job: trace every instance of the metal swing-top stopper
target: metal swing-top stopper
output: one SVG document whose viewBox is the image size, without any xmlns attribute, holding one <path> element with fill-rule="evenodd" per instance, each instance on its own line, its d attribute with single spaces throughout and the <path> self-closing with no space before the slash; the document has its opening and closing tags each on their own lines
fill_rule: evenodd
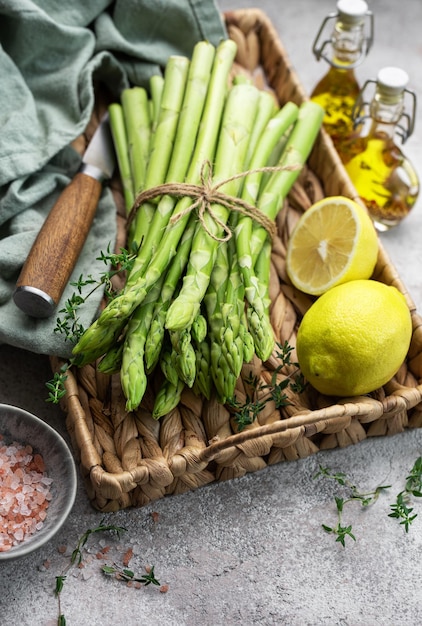
<svg viewBox="0 0 422 626">
<path fill-rule="evenodd" d="M 403 144 L 413 132 L 415 123 L 417 100 L 415 92 L 406 88 L 410 78 L 403 69 L 396 67 L 384 67 L 378 73 L 376 80 L 370 79 L 365 82 L 360 92 L 353 109 L 352 116 L 354 128 L 370 118 L 378 120 L 382 123 L 394 123 Z M 410 111 L 406 112 L 405 102 L 406 98 L 410 101 Z M 370 97 L 369 90 L 372 86 L 372 97 Z"/>
<path fill-rule="evenodd" d="M 341 69 L 347 65 L 348 70 L 354 68 L 361 64 L 372 46 L 374 35 L 374 22 L 372 12 L 368 10 L 368 4 L 363 0 L 338 0 L 337 5 L 337 12 L 328 14 L 323 21 L 312 46 L 313 53 L 318 61 L 322 58 L 332 66 Z M 328 24 L 334 20 L 335 24 L 330 37 L 320 42 Z M 336 53 L 328 55 L 326 51 L 328 46 Z M 346 62 L 342 62 L 342 57 L 347 58 Z M 368 32 L 365 34 L 365 26 Z"/>
</svg>

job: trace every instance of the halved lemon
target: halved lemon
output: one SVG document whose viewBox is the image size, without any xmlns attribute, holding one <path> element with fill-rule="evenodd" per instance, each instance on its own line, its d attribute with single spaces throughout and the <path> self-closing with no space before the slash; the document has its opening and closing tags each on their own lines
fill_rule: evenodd
<svg viewBox="0 0 422 626">
<path fill-rule="evenodd" d="M 287 273 L 293 285 L 305 293 L 318 296 L 335 286 L 353 280 L 371 278 L 376 264 L 379 247 L 378 236 L 372 221 L 365 208 L 349 198 L 341 196 L 331 196 L 316 202 L 301 216 L 291 236 L 287 247 L 286 266 Z"/>
</svg>

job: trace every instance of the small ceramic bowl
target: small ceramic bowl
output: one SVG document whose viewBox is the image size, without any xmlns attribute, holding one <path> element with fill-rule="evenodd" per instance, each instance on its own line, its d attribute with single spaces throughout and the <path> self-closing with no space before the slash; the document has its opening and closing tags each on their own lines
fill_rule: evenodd
<svg viewBox="0 0 422 626">
<path fill-rule="evenodd" d="M 75 464 L 70 450 L 62 436 L 54 429 L 41 419 L 22 409 L 11 405 L 0 404 L 0 433 L 4 439 L 0 443 L 10 444 L 15 441 L 20 444 L 32 446 L 34 453 L 39 453 L 44 461 L 46 475 L 53 480 L 50 489 L 52 497 L 47 510 L 47 515 L 41 529 L 35 531 L 30 537 L 6 551 L 0 552 L 0 562 L 24 556 L 38 549 L 52 539 L 64 523 L 72 508 L 75 500 L 77 487 L 77 476 Z M 0 498 L 1 496 L 1 480 L 0 482 Z"/>
</svg>

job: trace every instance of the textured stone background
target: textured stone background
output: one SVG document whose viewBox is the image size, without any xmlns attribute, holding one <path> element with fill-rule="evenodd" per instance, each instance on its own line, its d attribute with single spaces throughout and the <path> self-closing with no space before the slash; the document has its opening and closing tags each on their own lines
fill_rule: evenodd
<svg viewBox="0 0 422 626">
<path fill-rule="evenodd" d="M 415 512 L 419 514 L 408 534 L 387 514 L 396 494 L 403 489 L 405 477 L 422 450 L 422 432 L 414 431 L 389 438 L 372 439 L 343 450 L 329 451 L 301 461 L 282 464 L 238 480 L 212 485 L 182 496 L 166 498 L 142 509 L 118 512 L 110 520 L 129 529 L 120 540 L 93 536 L 84 568 L 69 571 L 62 594 L 62 610 L 69 626 L 114 625 L 203 626 L 269 624 L 292 626 L 417 626 L 422 623 L 422 503 L 415 502 Z M 102 516 L 91 508 L 80 485 L 75 506 L 67 522 L 55 539 L 39 553 L 0 567 L 0 621 L 1 625 L 49 626 L 55 623 L 58 605 L 54 595 L 55 577 L 63 572 L 79 536 L 99 523 Z M 419 92 L 418 120 L 415 133 L 404 149 L 422 174 L 421 76 L 422 52 L 420 29 L 422 22 L 421 0 L 374 0 L 369 4 L 375 15 L 375 44 L 366 62 L 357 71 L 361 81 L 375 76 L 380 66 L 398 64 L 410 73 L 412 88 Z M 304 85 L 308 92 L 327 68 L 314 60 L 310 47 L 324 15 L 335 10 L 335 2 L 324 0 L 264 1 L 221 0 L 221 10 L 259 6 L 270 16 Z M 63 415 L 58 409 L 45 404 L 45 381 L 51 377 L 47 359 L 2 345 L 0 349 L 0 401 L 18 405 L 44 418 L 66 436 Z M 422 306 L 422 260 L 420 238 L 422 230 L 422 200 L 400 227 L 381 238 L 419 310 Z M 333 496 L 341 493 L 331 481 L 313 478 L 321 464 L 346 473 L 365 491 L 385 483 L 393 485 L 370 510 L 363 510 L 357 502 L 346 507 L 344 521 L 352 525 L 357 541 L 348 541 L 345 549 L 322 530 L 321 523 L 336 524 L 336 511 Z M 169 586 L 166 594 L 151 586 L 138 590 L 102 576 L 96 553 L 110 546 L 106 561 L 119 560 L 129 546 L 134 552 L 130 565 L 135 572 L 143 573 L 145 565 L 153 565 L 160 582 Z M 61 545 L 68 547 L 64 555 L 57 551 Z"/>
</svg>

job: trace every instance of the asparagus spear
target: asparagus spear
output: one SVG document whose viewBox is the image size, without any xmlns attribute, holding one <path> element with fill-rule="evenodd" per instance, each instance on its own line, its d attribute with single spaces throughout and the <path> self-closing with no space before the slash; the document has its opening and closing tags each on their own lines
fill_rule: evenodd
<svg viewBox="0 0 422 626">
<path fill-rule="evenodd" d="M 197 345 L 201 343 L 201 342 L 205 340 L 207 333 L 207 324 L 205 316 L 200 313 L 196 316 L 191 329 L 192 337 Z"/>
<path fill-rule="evenodd" d="M 151 134 L 150 102 L 146 90 L 140 87 L 134 87 L 123 90 L 121 98 L 122 108 L 128 142 L 128 154 L 135 197 L 144 188 L 150 148 Z M 145 202 L 138 211 L 129 229 L 128 238 L 128 246 L 136 251 L 144 239 L 154 212 L 154 204 Z"/>
<path fill-rule="evenodd" d="M 278 108 L 276 107 L 273 95 L 265 91 L 259 91 L 259 98 L 258 109 L 254 125 L 252 129 L 251 135 L 245 161 L 245 165 L 249 169 L 253 167 L 252 159 L 257 147 L 257 145 L 261 138 L 269 122 L 277 112 Z M 242 180 L 242 187 L 244 183 Z"/>
<path fill-rule="evenodd" d="M 269 320 L 269 312 L 271 301 L 269 294 L 270 266 L 271 268 L 271 254 L 272 246 L 270 240 L 267 238 L 257 258 L 254 268 L 256 277 L 257 277 L 259 288 L 259 292 L 258 296 L 262 303 Z"/>
<path fill-rule="evenodd" d="M 126 210 L 129 211 L 134 203 L 134 184 L 130 165 L 128 139 L 126 133 L 122 104 L 114 103 L 109 106 L 108 113 L 109 111 L 110 128 L 115 149 L 120 177 L 121 179 Z"/>
<path fill-rule="evenodd" d="M 195 347 L 196 357 L 196 375 L 193 387 L 193 391 L 198 395 L 202 394 L 208 401 L 211 397 L 212 385 L 211 366 L 210 364 L 211 360 L 209 343 L 207 337 Z"/>
<path fill-rule="evenodd" d="M 160 360 L 160 367 L 166 379 L 175 387 L 177 387 L 179 379 L 177 371 L 176 372 L 175 354 L 172 348 L 165 348 L 162 352 Z"/>
<path fill-rule="evenodd" d="M 175 55 L 169 58 L 166 66 L 157 127 L 152 137 L 147 170 L 145 176 L 145 188 L 147 189 L 161 184 L 165 179 L 172 154 L 178 123 L 186 88 L 190 63 L 187 57 Z"/>
<path fill-rule="evenodd" d="M 116 374 L 120 371 L 121 367 L 123 350 L 123 340 L 119 340 L 115 345 L 111 347 L 104 357 L 99 362 L 97 366 L 98 371 L 107 374 Z"/>
<path fill-rule="evenodd" d="M 231 87 L 224 112 L 215 163 L 214 182 L 220 182 L 242 172 L 244 166 L 248 142 L 256 115 L 259 98 L 259 92 L 254 86 L 246 84 L 241 84 Z M 198 312 L 199 308 L 208 286 L 219 241 L 210 237 L 203 227 L 199 224 L 194 237 L 188 265 L 181 291 L 172 304 L 167 314 L 166 327 L 172 330 L 179 330 L 190 326 Z M 241 183 L 240 178 L 223 183 L 221 191 L 235 197 Z M 222 236 L 222 228 L 206 212 L 204 219 L 209 232 L 218 237 Z M 226 223 L 229 215 L 229 209 L 219 204 L 212 204 L 212 210 L 216 216 L 222 223 Z"/>
<path fill-rule="evenodd" d="M 226 363 L 236 379 L 240 374 L 244 357 L 244 339 L 240 334 L 240 322 L 245 309 L 244 300 L 244 294 L 245 292 L 240 273 L 235 248 L 235 243 L 232 238 L 228 243 L 228 255 L 229 271 L 222 310 L 223 324 L 221 332 L 221 357 Z M 228 391 L 225 396 L 230 397 L 231 395 Z"/>
<path fill-rule="evenodd" d="M 126 410 L 131 411 L 135 410 L 141 402 L 147 387 L 147 379 L 144 362 L 145 343 L 152 318 L 155 302 L 161 287 L 161 282 L 158 282 L 150 292 L 147 297 L 143 302 L 135 311 L 128 324 L 126 335 L 123 346 L 121 367 L 120 374 L 121 385 L 126 399 Z"/>
<path fill-rule="evenodd" d="M 152 417 L 157 420 L 171 411 L 179 404 L 184 387 L 184 383 L 179 379 L 176 386 L 169 381 L 166 378 L 156 396 L 152 413 Z"/>
<path fill-rule="evenodd" d="M 232 279 L 227 245 L 220 245 L 217 251 L 216 260 L 211 275 L 207 291 L 204 297 L 204 302 L 207 313 L 207 323 L 209 330 L 208 336 L 210 345 L 208 354 L 197 354 L 197 358 L 203 359 L 207 357 L 208 361 L 201 360 L 199 364 L 201 368 L 202 377 L 198 384 L 206 389 L 204 378 L 207 367 L 219 398 L 223 401 L 227 397 L 231 397 L 234 393 L 235 384 L 243 362 L 243 344 L 239 342 L 236 331 L 236 320 L 232 323 L 232 314 L 237 315 L 237 299 L 232 297 L 235 291 L 230 283 Z"/>
<path fill-rule="evenodd" d="M 221 363 L 220 367 L 221 347 L 221 334 L 223 326 L 223 319 L 222 306 L 229 274 L 229 269 L 227 252 L 227 248 L 224 244 L 218 248 L 215 262 L 211 272 L 210 281 L 206 292 L 204 296 L 204 303 L 207 315 L 208 337 L 210 345 L 209 349 L 208 362 L 200 363 L 203 373 L 208 367 L 208 374 L 212 379 L 218 394 L 224 397 L 224 384 L 219 385 L 221 381 L 229 372 L 229 368 L 226 362 Z M 205 386 L 202 378 L 200 382 L 200 386 Z M 220 368 L 222 373 L 221 377 L 218 376 Z M 200 354 L 196 358 L 205 356 Z"/>
<path fill-rule="evenodd" d="M 274 220 L 284 200 L 298 176 L 309 155 L 321 126 L 324 112 L 320 106 L 310 101 L 301 104 L 296 122 L 287 140 L 279 165 L 287 168 L 282 171 L 272 173 L 258 197 L 258 207 L 266 215 Z M 264 361 L 268 359 L 274 347 L 274 339 L 269 316 L 268 308 L 265 304 L 268 281 L 262 279 L 262 267 L 260 278 L 253 273 L 253 268 L 259 255 L 268 238 L 266 230 L 255 222 L 251 229 L 237 238 L 238 249 L 244 252 L 243 246 L 247 247 L 247 252 L 240 261 L 246 286 L 245 291 L 249 305 L 247 312 L 248 326 L 254 338 L 254 342 L 257 354 Z M 297 169 L 287 169 L 294 165 Z"/>
<path fill-rule="evenodd" d="M 149 86 L 151 98 L 150 99 L 150 106 L 151 132 L 151 137 L 153 136 L 157 128 L 160 111 L 163 88 L 164 88 L 164 77 L 160 74 L 154 74 L 149 81 Z"/>
<path fill-rule="evenodd" d="M 148 335 L 146 340 L 145 353 L 146 368 L 148 372 L 152 371 L 159 359 L 165 333 L 165 321 L 166 315 L 188 260 L 193 235 L 195 228 L 195 222 L 192 216 L 180 242 L 175 256 L 167 272 L 159 295 L 156 301 L 154 311 L 153 317 Z"/>
<path fill-rule="evenodd" d="M 173 348 L 172 358 L 179 378 L 189 387 L 193 386 L 196 374 L 196 356 L 195 351 L 191 342 L 191 334 L 189 330 L 185 329 L 181 331 L 174 331 L 169 333 L 170 338 Z"/>
<path fill-rule="evenodd" d="M 121 103 L 128 142 L 128 153 L 135 193 L 143 189 L 145 182 L 150 149 L 151 129 L 151 125 L 148 95 L 145 88 L 139 87 L 134 87 L 123 90 L 121 97 Z"/>
</svg>

